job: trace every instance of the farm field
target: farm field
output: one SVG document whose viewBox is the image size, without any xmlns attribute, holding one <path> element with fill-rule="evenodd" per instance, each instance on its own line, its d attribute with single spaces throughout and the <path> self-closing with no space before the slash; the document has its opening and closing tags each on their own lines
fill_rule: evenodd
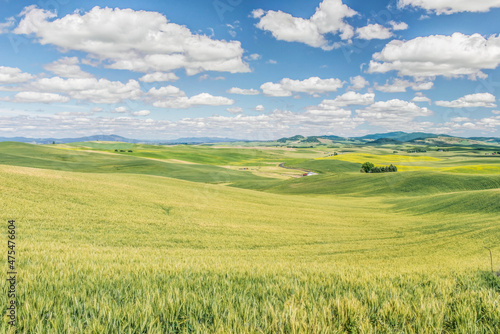
<svg viewBox="0 0 500 334">
<path fill-rule="evenodd" d="M 91 142 L 54 145 L 35 145 L 7 142 L 0 143 L 0 166 L 1 220 L 16 219 L 18 240 L 18 332 L 29 333 L 353 333 L 496 333 L 500 327 L 500 279 L 491 272 L 489 249 L 492 250 L 494 271 L 500 270 L 500 158 L 466 147 L 447 152 L 408 153 L 390 146 L 286 148 L 282 147 L 182 145 L 170 146 Z M 361 164 L 368 161 L 380 166 L 396 164 L 398 173 L 360 174 Z M 6 305 L 7 284 L 1 286 L 0 305 Z M 304 171 L 313 171 L 319 175 L 300 177 Z M 4 316 L 0 331 L 9 332 Z M 2 264 L 7 256 L 1 252 Z"/>
</svg>

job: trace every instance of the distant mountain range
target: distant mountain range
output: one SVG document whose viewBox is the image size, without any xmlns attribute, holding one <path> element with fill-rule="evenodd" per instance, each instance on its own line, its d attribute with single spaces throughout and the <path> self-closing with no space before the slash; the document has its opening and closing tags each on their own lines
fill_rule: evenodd
<svg viewBox="0 0 500 334">
<path fill-rule="evenodd" d="M 412 133 L 400 132 L 390 132 L 388 133 L 383 133 L 371 134 L 359 137 L 351 137 L 349 138 L 330 135 L 322 136 L 316 136 L 306 137 L 298 135 L 291 137 L 278 139 L 278 142 L 296 141 L 299 140 L 309 142 L 315 139 L 329 139 L 335 141 L 344 141 L 348 140 L 355 141 L 362 141 L 374 143 L 380 143 L 387 142 L 385 143 L 405 142 L 417 139 L 422 139 L 436 137 L 440 136 L 441 137 L 452 137 L 447 135 L 439 135 L 431 133 L 416 132 Z"/>
<path fill-rule="evenodd" d="M 367 143 L 368 144 L 380 145 L 391 144 L 395 145 L 399 144 L 402 144 L 402 141 L 390 138 L 379 138 L 375 140 Z"/>
<path fill-rule="evenodd" d="M 399 132 L 391 132 L 387 133 L 372 134 L 361 137 L 357 137 L 354 139 L 363 140 L 375 140 L 384 138 L 396 140 L 401 142 L 405 142 L 413 140 L 423 138 L 421 139 L 427 138 L 438 137 L 450 137 L 452 136 L 441 134 L 439 135 L 431 133 L 415 132 L 411 133 Z"/>
<path fill-rule="evenodd" d="M 93 135 L 95 136 L 90 136 L 74 138 L 38 138 L 16 137 L 8 138 L 4 137 L 0 137 L 0 142 L 7 141 L 12 141 L 28 143 L 45 144 L 50 144 L 55 143 L 59 144 L 76 142 L 93 141 L 116 141 L 132 143 L 138 143 L 139 141 L 123 137 L 116 135 Z"/>
<path fill-rule="evenodd" d="M 277 141 L 283 143 L 291 142 L 312 143 L 319 143 L 321 139 L 326 139 L 334 141 L 359 141 L 374 144 L 394 144 L 408 142 L 418 144 L 425 143 L 430 138 L 434 138 L 436 142 L 441 141 L 445 138 L 461 138 L 448 135 L 419 132 L 408 133 L 399 131 L 399 132 L 380 133 L 367 135 L 360 137 L 353 137 L 349 138 L 330 135 L 305 137 L 301 135 L 292 136 L 278 139 Z M 131 143 L 160 144 L 196 144 L 209 143 L 232 142 L 248 142 L 251 140 L 245 140 L 229 138 L 209 137 L 189 137 L 170 140 L 140 140 L 127 138 L 117 135 L 95 135 L 86 137 L 70 138 L 38 138 L 16 137 L 8 138 L 4 137 L 0 137 L 0 142 L 5 141 L 11 141 L 40 144 L 62 144 L 75 142 L 96 141 L 111 141 Z M 500 144 L 500 138 L 494 137 L 468 137 L 463 139 L 480 142 L 496 144 Z"/>
<path fill-rule="evenodd" d="M 409 143 L 416 144 L 431 144 L 446 145 L 458 143 L 480 144 L 481 143 L 500 144 L 500 138 L 492 137 L 472 137 L 468 138 L 456 137 L 444 134 L 439 134 L 419 132 L 408 133 L 404 132 L 390 132 L 388 133 L 380 133 L 367 135 L 359 137 L 350 137 L 350 138 L 326 135 L 328 136 L 314 136 L 306 137 L 298 135 L 291 137 L 280 138 L 277 141 L 281 143 L 288 143 L 303 144 L 319 142 L 323 139 L 329 139 L 333 141 L 350 141 L 376 145 Z"/>
<path fill-rule="evenodd" d="M 231 138 L 205 137 L 190 137 L 171 140 L 140 140 L 127 138 L 116 135 L 94 135 L 92 136 L 74 138 L 38 138 L 16 137 L 8 138 L 4 137 L 0 137 L 0 142 L 7 141 L 12 141 L 28 143 L 43 144 L 50 144 L 54 143 L 59 144 L 63 144 L 75 142 L 98 141 L 111 141 L 131 143 L 166 144 L 192 144 L 211 143 L 226 142 L 245 141 Z"/>
</svg>

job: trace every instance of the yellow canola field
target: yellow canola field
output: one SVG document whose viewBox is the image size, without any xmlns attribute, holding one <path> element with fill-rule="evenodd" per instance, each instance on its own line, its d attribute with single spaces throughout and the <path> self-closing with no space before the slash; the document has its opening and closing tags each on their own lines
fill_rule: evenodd
<svg viewBox="0 0 500 334">
<path fill-rule="evenodd" d="M 340 154 L 336 156 L 326 157 L 317 159 L 338 160 L 356 163 L 363 163 L 368 161 L 377 164 L 385 164 L 383 165 L 401 163 L 426 162 L 431 162 L 442 161 L 442 159 L 426 156 L 420 156 L 400 155 L 396 154 L 378 155 L 362 153 L 348 153 L 344 154 Z"/>
</svg>

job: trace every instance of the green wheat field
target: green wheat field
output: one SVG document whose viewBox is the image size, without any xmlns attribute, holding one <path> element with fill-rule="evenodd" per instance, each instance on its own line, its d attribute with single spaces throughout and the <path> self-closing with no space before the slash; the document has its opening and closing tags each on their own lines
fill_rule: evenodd
<svg viewBox="0 0 500 334">
<path fill-rule="evenodd" d="M 500 329 L 500 278 L 492 273 L 489 249 L 493 255 L 493 272 L 500 271 L 500 158 L 464 146 L 445 152 L 406 153 L 387 146 L 358 146 L 332 156 L 343 148 L 289 148 L 228 145 L 192 145 L 160 146 L 105 142 L 41 145 L 4 142 L 0 144 L 0 183 L 2 234 L 1 270 L 7 272 L 7 220 L 16 220 L 17 308 L 17 333 L 498 333 Z M 360 174 L 361 164 L 368 160 L 377 166 L 396 164 L 398 173 Z M 2 312 L 1 333 L 14 332 L 7 322 L 7 282 L 3 279 L 0 294 Z M 304 169 L 319 175 L 301 177 Z M 288 169 L 277 166 L 282 162 Z"/>
</svg>

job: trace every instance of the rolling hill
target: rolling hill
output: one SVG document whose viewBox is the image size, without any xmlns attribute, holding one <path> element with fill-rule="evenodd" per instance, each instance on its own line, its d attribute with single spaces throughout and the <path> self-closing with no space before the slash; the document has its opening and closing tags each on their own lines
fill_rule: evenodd
<svg viewBox="0 0 500 334">
<path fill-rule="evenodd" d="M 81 143 L 43 146 L 8 142 L 0 144 L 0 193 L 2 197 L 1 220 L 16 219 L 19 281 L 18 286 L 18 332 L 90 333 L 125 332 L 221 333 L 292 332 L 464 332 L 493 333 L 500 325 L 498 302 L 500 279 L 491 273 L 487 248 L 500 253 L 500 233 L 498 227 L 500 173 L 481 174 L 479 166 L 498 166 L 500 160 L 464 149 L 459 152 L 434 152 L 400 155 L 389 149 L 367 146 L 331 157 L 316 148 L 306 149 L 192 147 L 183 145 L 159 147 L 126 143 Z M 243 166 L 284 161 L 288 167 L 315 170 L 319 175 L 291 179 L 265 178 L 238 169 Z M 367 159 L 380 163 L 395 161 L 418 170 L 384 174 L 359 173 L 360 161 Z M 0 305 L 7 304 L 7 284 L 3 284 Z M 124 152 L 114 152 L 115 145 L 123 145 Z M 224 168 L 218 164 L 231 164 L 239 170 Z M 7 262 L 6 252 L 1 252 L 0 259 Z M 5 320 L 0 329 L 7 333 Z"/>
</svg>

